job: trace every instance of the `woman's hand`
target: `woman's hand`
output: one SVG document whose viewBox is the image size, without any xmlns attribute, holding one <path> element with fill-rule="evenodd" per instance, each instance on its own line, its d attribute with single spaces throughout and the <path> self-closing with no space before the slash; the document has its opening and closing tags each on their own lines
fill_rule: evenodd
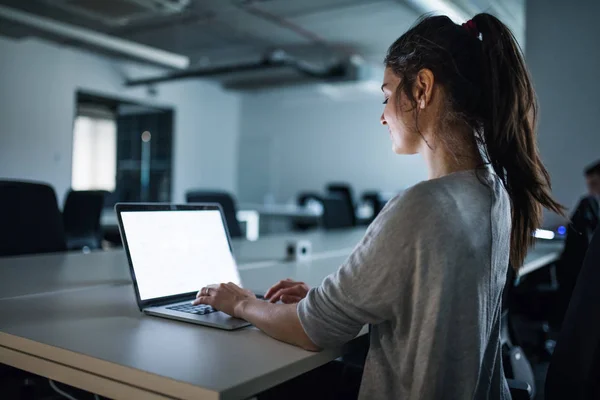
<svg viewBox="0 0 600 400">
<path fill-rule="evenodd" d="M 252 299 L 256 299 L 255 295 L 251 292 L 242 288 L 231 282 L 226 284 L 212 285 L 203 288 L 198 292 L 196 300 L 192 303 L 195 305 L 202 304 L 206 304 L 233 317 L 240 318 L 241 313 L 240 306 L 242 306 L 245 301 Z"/>
<path fill-rule="evenodd" d="M 271 303 L 275 303 L 280 300 L 284 303 L 287 304 L 297 303 L 307 295 L 309 288 L 304 282 L 298 282 L 290 279 L 286 279 L 278 282 L 267 291 L 265 295 L 265 299 L 268 299 Z"/>
</svg>

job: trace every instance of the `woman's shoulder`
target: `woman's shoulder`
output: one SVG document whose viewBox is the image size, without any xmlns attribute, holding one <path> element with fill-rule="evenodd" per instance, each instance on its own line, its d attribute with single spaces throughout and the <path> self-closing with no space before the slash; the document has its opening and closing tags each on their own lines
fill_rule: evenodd
<svg viewBox="0 0 600 400">
<path fill-rule="evenodd" d="M 436 179 L 429 180 L 418 183 L 390 200 L 386 208 L 388 217 L 397 217 L 405 220 L 415 217 L 421 219 L 426 217 L 435 219 L 442 218 L 447 220 L 459 215 L 468 209 L 471 213 L 481 206 L 482 209 L 488 209 L 491 197 L 490 189 L 485 183 L 486 175 L 478 176 L 476 171 L 464 171 Z"/>
<path fill-rule="evenodd" d="M 458 172 L 434 179 L 423 181 L 411 187 L 393 199 L 396 202 L 400 204 L 405 203 L 411 204 L 425 202 L 433 202 L 438 203 L 448 198 L 454 198 L 458 195 L 475 190 L 486 192 L 484 182 L 487 178 L 486 174 L 479 175 L 476 171 L 471 170 Z"/>
</svg>

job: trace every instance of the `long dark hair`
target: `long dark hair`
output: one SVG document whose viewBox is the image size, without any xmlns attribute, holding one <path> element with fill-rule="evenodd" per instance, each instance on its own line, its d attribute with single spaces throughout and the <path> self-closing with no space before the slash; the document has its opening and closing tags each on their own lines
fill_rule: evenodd
<svg viewBox="0 0 600 400">
<path fill-rule="evenodd" d="M 468 127 L 474 141 L 482 150 L 484 158 L 502 181 L 511 199 L 512 211 L 512 221 L 510 263 L 516 270 L 522 265 L 528 249 L 535 241 L 533 233 L 541 224 L 543 207 L 563 215 L 565 209 L 552 198 L 550 177 L 540 158 L 536 138 L 537 104 L 534 89 L 519 46 L 510 30 L 498 18 L 482 12 L 462 27 L 444 16 L 426 16 L 391 45 L 384 64 L 400 77 L 400 90 L 396 91 L 397 95 L 405 94 L 417 114 L 417 105 L 412 90 L 418 72 L 423 69 L 430 69 L 435 77 L 435 81 L 443 87 L 447 106 L 445 122 Z M 454 138 L 441 138 L 442 142 L 451 143 Z"/>
</svg>

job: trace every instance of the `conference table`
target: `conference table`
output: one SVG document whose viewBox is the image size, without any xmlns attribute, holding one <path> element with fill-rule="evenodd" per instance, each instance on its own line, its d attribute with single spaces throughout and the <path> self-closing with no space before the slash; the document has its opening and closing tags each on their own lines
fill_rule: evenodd
<svg viewBox="0 0 600 400">
<path fill-rule="evenodd" d="M 121 249 L 87 254 L 77 253 L 0 258 L 0 362 L 111 398 L 122 399 L 138 398 L 151 399 L 245 399 L 318 367 L 350 351 L 357 342 L 352 341 L 341 347 L 317 352 L 309 352 L 270 338 L 253 327 L 230 332 L 186 323 L 142 315 L 137 307 L 125 255 Z M 304 281 L 311 286 L 317 285 L 343 262 L 364 231 L 357 229 L 344 232 L 329 233 L 319 232 L 302 236 L 265 238 L 253 243 L 233 242 L 244 287 L 261 293 L 277 280 L 291 278 Z M 556 260 L 562 245 L 559 241 L 540 242 L 528 255 L 523 271 L 529 273 Z M 303 261 L 288 261 L 281 258 L 281 248 L 291 240 L 307 240 L 307 236 L 312 237 L 313 249 L 312 257 Z"/>
</svg>

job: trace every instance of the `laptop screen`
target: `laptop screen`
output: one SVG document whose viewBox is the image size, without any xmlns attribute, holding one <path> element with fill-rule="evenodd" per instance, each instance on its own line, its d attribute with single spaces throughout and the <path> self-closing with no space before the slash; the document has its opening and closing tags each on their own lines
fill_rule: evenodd
<svg viewBox="0 0 600 400">
<path fill-rule="evenodd" d="M 121 217 L 131 262 L 135 274 L 141 301 L 196 291 L 207 285 L 228 282 L 240 283 L 240 279 L 234 259 L 229 247 L 228 239 L 220 211 L 216 210 L 167 210 L 163 211 L 122 211 Z"/>
</svg>

